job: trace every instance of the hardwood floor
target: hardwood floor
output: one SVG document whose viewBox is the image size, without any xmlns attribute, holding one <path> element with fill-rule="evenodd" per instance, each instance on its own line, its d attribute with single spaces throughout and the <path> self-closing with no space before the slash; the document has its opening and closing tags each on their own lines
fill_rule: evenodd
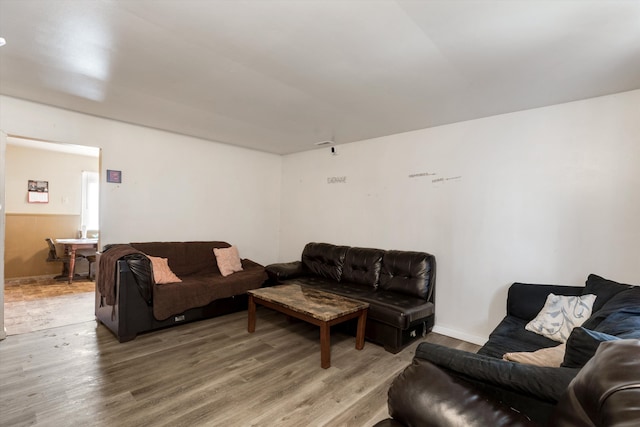
<svg viewBox="0 0 640 427">
<path fill-rule="evenodd" d="M 0 342 L 0 425 L 5 426 L 219 426 L 369 426 L 387 416 L 386 395 L 391 381 L 412 359 L 417 342 L 395 355 L 372 343 L 366 343 L 362 351 L 355 350 L 355 337 L 332 332 L 332 363 L 329 369 L 320 369 L 319 329 L 303 322 L 288 322 L 283 315 L 261 307 L 257 311 L 256 333 L 247 334 L 247 312 L 241 312 L 138 336 L 134 341 L 120 344 L 104 326 L 92 321 L 12 336 Z M 426 340 L 475 352 L 478 346 L 431 333 Z"/>
</svg>

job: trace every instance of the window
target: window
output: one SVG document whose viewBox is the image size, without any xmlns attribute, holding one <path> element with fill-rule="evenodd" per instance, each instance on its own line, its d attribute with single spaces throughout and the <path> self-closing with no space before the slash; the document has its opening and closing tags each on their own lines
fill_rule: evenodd
<svg viewBox="0 0 640 427">
<path fill-rule="evenodd" d="M 86 230 L 99 230 L 99 174 L 96 172 L 82 171 L 82 211 L 81 215 L 82 221 L 82 225 L 86 226 Z"/>
</svg>

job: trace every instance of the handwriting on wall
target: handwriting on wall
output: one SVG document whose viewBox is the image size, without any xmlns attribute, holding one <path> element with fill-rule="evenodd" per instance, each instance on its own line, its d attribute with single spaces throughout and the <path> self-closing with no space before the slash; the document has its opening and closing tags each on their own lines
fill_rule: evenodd
<svg viewBox="0 0 640 427">
<path fill-rule="evenodd" d="M 413 173 L 408 175 L 409 179 L 416 178 L 426 178 L 431 177 L 431 184 L 441 184 L 450 181 L 460 180 L 463 176 L 440 177 L 436 177 L 438 173 L 432 172 L 421 172 L 419 173 Z"/>
<path fill-rule="evenodd" d="M 432 176 L 436 175 L 436 173 L 422 172 L 423 173 L 419 173 L 409 174 L 408 177 L 411 178 L 416 178 Z"/>
<path fill-rule="evenodd" d="M 327 179 L 327 183 L 330 184 L 346 184 L 346 181 L 347 177 L 345 176 L 335 176 L 333 177 L 328 177 Z"/>
</svg>

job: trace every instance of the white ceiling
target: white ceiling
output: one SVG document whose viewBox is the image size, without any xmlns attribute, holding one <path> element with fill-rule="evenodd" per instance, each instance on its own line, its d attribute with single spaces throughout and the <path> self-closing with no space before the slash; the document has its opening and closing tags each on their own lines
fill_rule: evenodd
<svg viewBox="0 0 640 427">
<path fill-rule="evenodd" d="M 0 93 L 81 112 L 274 153 L 290 153 L 315 148 L 314 143 L 325 140 L 342 143 L 640 88 L 640 1 L 584 0 L 483 1 L 335 0 L 0 0 L 0 34 L 8 43 L 0 49 Z"/>
</svg>

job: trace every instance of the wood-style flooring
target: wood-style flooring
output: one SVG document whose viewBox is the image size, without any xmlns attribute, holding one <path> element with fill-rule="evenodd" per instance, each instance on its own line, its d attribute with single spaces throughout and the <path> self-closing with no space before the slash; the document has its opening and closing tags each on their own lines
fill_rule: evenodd
<svg viewBox="0 0 640 427">
<path fill-rule="evenodd" d="M 320 369 L 319 329 L 303 322 L 290 322 L 282 315 L 262 307 L 257 312 L 256 333 L 247 333 L 247 311 L 144 334 L 127 343 L 119 343 L 108 329 L 94 321 L 90 321 L 12 336 L 0 342 L 0 426 L 369 426 L 387 416 L 386 395 L 391 381 L 412 359 L 417 342 L 395 355 L 368 341 L 362 351 L 356 351 L 354 337 L 332 332 L 332 363 L 329 369 Z M 478 346 L 432 333 L 425 340 L 475 352 Z"/>
</svg>

